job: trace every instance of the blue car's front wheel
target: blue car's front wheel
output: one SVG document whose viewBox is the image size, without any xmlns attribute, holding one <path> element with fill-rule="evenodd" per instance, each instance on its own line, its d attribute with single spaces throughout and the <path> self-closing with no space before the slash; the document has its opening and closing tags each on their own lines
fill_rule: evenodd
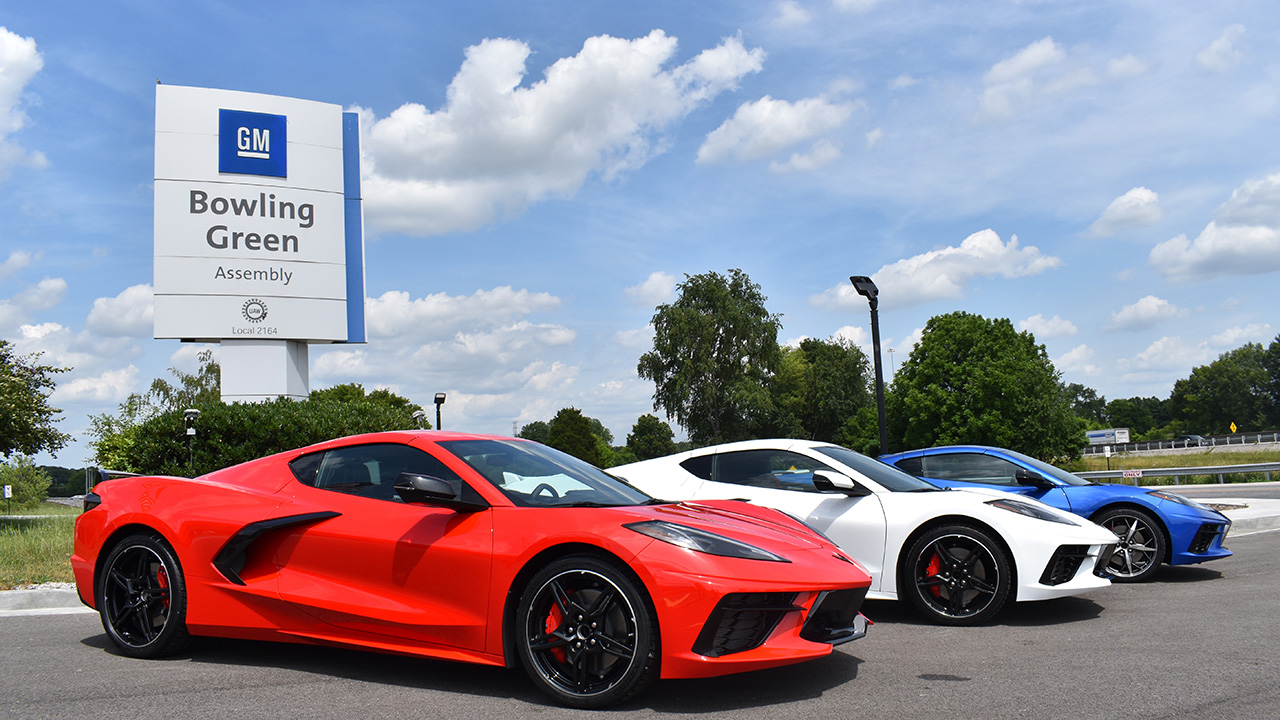
<svg viewBox="0 0 1280 720">
<path fill-rule="evenodd" d="M 1159 522 L 1149 513 L 1135 508 L 1121 507 L 1106 510 L 1094 516 L 1093 521 L 1116 534 L 1119 541 L 1107 569 L 1115 582 L 1141 582 L 1149 580 L 1156 572 L 1166 557 L 1167 544 Z"/>
</svg>

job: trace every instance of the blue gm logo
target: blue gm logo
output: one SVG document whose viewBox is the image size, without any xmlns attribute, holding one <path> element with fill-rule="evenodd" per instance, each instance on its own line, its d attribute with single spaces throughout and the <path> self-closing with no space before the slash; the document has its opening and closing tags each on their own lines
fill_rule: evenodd
<svg viewBox="0 0 1280 720">
<path fill-rule="evenodd" d="M 220 109 L 219 130 L 219 172 L 279 177 L 287 177 L 287 116 L 224 109 Z"/>
</svg>

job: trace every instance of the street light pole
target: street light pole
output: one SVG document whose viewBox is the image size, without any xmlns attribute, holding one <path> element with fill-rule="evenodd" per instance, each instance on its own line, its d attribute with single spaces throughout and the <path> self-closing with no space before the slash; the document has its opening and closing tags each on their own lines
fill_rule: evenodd
<svg viewBox="0 0 1280 720">
<path fill-rule="evenodd" d="M 865 276 L 851 276 L 850 280 L 858 293 L 869 300 L 873 345 L 873 358 L 880 441 L 879 453 L 883 454 L 889 451 L 888 444 L 882 370 L 880 337 L 878 323 L 878 289 L 872 280 Z"/>
<path fill-rule="evenodd" d="M 446 394 L 442 392 L 439 392 L 434 395 L 434 400 L 436 408 L 436 430 L 441 430 L 441 407 L 444 403 L 446 399 Z"/>
</svg>

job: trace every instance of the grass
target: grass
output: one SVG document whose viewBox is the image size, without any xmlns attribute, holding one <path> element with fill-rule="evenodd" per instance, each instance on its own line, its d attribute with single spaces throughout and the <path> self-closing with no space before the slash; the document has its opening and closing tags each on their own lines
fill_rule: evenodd
<svg viewBox="0 0 1280 720">
<path fill-rule="evenodd" d="M 1136 454 L 1113 455 L 1109 462 L 1105 457 L 1092 455 L 1069 464 L 1066 469 L 1073 472 L 1136 469 L 1145 470 L 1161 468 L 1202 467 L 1280 462 L 1280 449 L 1263 449 L 1242 451 L 1208 448 L 1201 452 L 1160 455 Z M 1266 479 L 1263 472 L 1228 474 L 1224 479 L 1228 482 L 1260 482 Z M 1208 475 L 1184 476 L 1176 479 L 1183 484 L 1206 484 L 1217 483 L 1217 474 Z M 1162 485 L 1173 484 L 1175 478 L 1142 477 L 1142 485 Z M 1280 480 L 1280 475 L 1273 473 L 1272 480 Z"/>
<path fill-rule="evenodd" d="M 0 591 L 18 586 L 46 582 L 73 582 L 73 577 L 69 561 L 73 546 L 74 518 L 80 514 L 80 509 L 49 503 L 43 503 L 30 510 L 14 510 L 13 515 L 38 515 L 42 517 L 27 519 L 0 513 Z"/>
</svg>

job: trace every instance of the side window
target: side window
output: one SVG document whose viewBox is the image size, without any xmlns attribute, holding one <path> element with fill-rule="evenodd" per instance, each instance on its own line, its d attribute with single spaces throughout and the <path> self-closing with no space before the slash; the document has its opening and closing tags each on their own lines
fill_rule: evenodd
<svg viewBox="0 0 1280 720">
<path fill-rule="evenodd" d="M 896 462 L 895 466 L 907 473 L 918 477 L 923 474 L 922 463 L 922 458 L 917 456 L 902 459 Z"/>
<path fill-rule="evenodd" d="M 690 458 L 680 463 L 681 467 L 696 477 L 703 480 L 712 480 L 712 468 L 714 455 L 703 455 Z"/>
<path fill-rule="evenodd" d="M 750 450 L 718 454 L 715 458 L 712 479 L 717 482 L 804 492 L 820 492 L 813 486 L 813 470 L 830 470 L 825 464 L 805 456 L 790 451 L 767 450 Z"/>
<path fill-rule="evenodd" d="M 1014 477 L 1016 466 L 1000 458 L 976 453 L 957 453 L 944 455 L 931 455 L 923 457 L 924 476 L 941 479 L 1010 486 L 1018 485 Z"/>
<path fill-rule="evenodd" d="M 403 472 L 417 473 L 461 482 L 461 478 L 435 457 L 419 449 L 397 443 L 385 443 L 344 447 L 300 457 L 289 465 L 300 482 L 322 489 L 372 498 L 398 502 L 399 498 L 394 489 L 396 478 Z"/>
</svg>

